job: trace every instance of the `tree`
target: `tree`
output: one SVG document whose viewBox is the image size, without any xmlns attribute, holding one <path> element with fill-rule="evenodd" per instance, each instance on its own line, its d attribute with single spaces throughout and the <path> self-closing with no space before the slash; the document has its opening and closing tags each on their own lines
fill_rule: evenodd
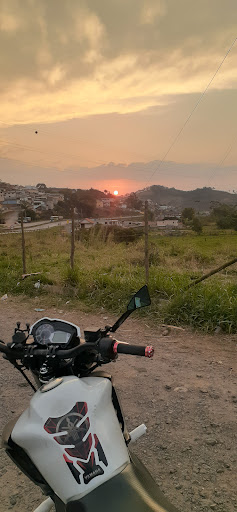
<svg viewBox="0 0 237 512">
<path fill-rule="evenodd" d="M 192 222 L 192 226 L 193 232 L 194 230 L 197 234 L 201 234 L 202 232 L 202 224 L 199 218 L 197 217 L 193 217 Z"/>
<path fill-rule="evenodd" d="M 233 229 L 237 230 L 237 210 L 235 206 L 231 206 L 223 204 L 214 208 L 213 209 L 213 214 L 216 221 L 217 227 L 221 229 Z"/>
<path fill-rule="evenodd" d="M 155 217 L 155 215 L 154 211 L 153 211 L 149 209 L 148 210 L 148 221 L 154 221 Z"/>
<path fill-rule="evenodd" d="M 192 221 L 195 215 L 195 210 L 193 208 L 189 207 L 185 208 L 184 209 L 182 212 L 182 220 L 185 224 L 186 221 Z"/>
<path fill-rule="evenodd" d="M 126 201 L 127 207 L 132 209 L 139 210 L 141 209 L 142 205 L 142 201 L 137 197 L 136 193 L 133 192 L 127 197 Z"/>
<path fill-rule="evenodd" d="M 37 216 L 35 210 L 34 211 L 31 205 L 28 201 L 21 201 L 21 211 L 23 212 L 23 216 L 26 217 L 30 217 L 32 221 L 35 221 Z"/>
<path fill-rule="evenodd" d="M 5 224 L 5 219 L 3 214 L 0 210 L 0 224 Z"/>
</svg>

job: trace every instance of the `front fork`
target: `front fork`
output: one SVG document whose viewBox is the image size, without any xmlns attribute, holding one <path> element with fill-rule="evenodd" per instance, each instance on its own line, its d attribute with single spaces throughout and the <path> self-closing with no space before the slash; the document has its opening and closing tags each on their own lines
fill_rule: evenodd
<svg viewBox="0 0 237 512">
<path fill-rule="evenodd" d="M 34 512 L 48 512 L 53 509 L 51 508 L 55 505 L 54 504 L 53 500 L 49 497 L 34 510 Z"/>
</svg>

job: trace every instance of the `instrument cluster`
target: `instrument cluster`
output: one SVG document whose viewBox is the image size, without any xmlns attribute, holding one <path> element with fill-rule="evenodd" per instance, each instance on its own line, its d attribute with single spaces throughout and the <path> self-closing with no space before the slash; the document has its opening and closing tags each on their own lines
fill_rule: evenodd
<svg viewBox="0 0 237 512">
<path fill-rule="evenodd" d="M 67 322 L 59 320 L 54 320 L 47 318 L 43 318 L 34 324 L 31 329 L 31 334 L 34 338 L 35 343 L 42 345 L 60 345 L 69 346 L 73 338 L 79 338 L 80 334 L 80 329 L 73 325 Z"/>
</svg>

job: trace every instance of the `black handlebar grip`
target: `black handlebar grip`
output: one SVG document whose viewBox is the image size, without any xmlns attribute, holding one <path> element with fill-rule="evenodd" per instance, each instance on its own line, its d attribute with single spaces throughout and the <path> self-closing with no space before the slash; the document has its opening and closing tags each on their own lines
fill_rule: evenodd
<svg viewBox="0 0 237 512">
<path fill-rule="evenodd" d="M 6 354 L 10 352 L 9 348 L 2 342 L 0 342 L 0 352 L 4 353 Z"/>
<path fill-rule="evenodd" d="M 150 358 L 153 357 L 154 353 L 154 348 L 151 346 L 143 346 L 133 345 L 125 343 L 119 342 L 115 342 L 113 346 L 113 351 L 116 355 L 118 353 L 133 355 L 142 356 Z"/>
</svg>

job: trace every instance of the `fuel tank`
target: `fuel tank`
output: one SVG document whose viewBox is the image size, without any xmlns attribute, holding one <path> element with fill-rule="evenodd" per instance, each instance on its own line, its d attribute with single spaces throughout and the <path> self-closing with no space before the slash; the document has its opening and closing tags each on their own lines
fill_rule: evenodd
<svg viewBox="0 0 237 512">
<path fill-rule="evenodd" d="M 27 410 L 20 416 L 12 430 L 11 440 L 24 450 L 54 493 L 65 503 L 74 499 L 80 499 L 102 484 L 121 472 L 129 462 L 129 456 L 126 445 L 112 401 L 112 386 L 111 381 L 105 378 L 95 377 L 78 378 L 74 376 L 68 376 L 51 381 L 40 388 L 33 397 Z"/>
</svg>

